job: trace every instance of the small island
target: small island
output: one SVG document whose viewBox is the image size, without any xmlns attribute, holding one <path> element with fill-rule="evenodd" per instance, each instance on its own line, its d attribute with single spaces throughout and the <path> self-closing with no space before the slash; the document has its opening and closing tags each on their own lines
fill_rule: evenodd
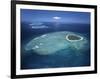
<svg viewBox="0 0 100 79">
<path fill-rule="evenodd" d="M 68 34 L 66 37 L 66 39 L 69 41 L 73 41 L 71 42 L 75 41 L 78 41 L 83 40 L 83 37 L 80 36 L 75 34 Z"/>
</svg>

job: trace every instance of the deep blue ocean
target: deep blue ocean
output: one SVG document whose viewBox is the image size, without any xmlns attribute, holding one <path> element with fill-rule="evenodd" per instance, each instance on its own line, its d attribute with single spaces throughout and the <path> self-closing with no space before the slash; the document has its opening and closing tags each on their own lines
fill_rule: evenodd
<svg viewBox="0 0 100 79">
<path fill-rule="evenodd" d="M 22 22 L 21 25 L 21 69 L 33 69 L 46 68 L 50 68 L 65 67 L 77 67 L 90 66 L 90 48 L 87 50 L 83 52 L 81 51 L 82 53 L 77 55 L 73 50 L 67 50 L 67 52 L 66 54 L 66 50 L 64 50 L 58 51 L 58 53 L 50 55 L 40 55 L 31 50 L 30 51 L 26 51 L 24 48 L 27 43 L 34 38 L 47 33 L 63 31 L 67 31 L 74 32 L 82 34 L 90 41 L 90 24 L 86 24 L 72 23 L 69 24 L 63 23 L 56 24 L 52 22 L 43 22 L 44 25 L 49 27 L 49 28 L 33 29 L 29 24 L 31 23 L 27 22 Z"/>
</svg>

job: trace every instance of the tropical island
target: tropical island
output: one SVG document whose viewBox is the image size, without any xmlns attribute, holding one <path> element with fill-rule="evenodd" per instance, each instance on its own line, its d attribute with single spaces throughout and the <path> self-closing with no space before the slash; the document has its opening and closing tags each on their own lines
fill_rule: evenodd
<svg viewBox="0 0 100 79">
<path fill-rule="evenodd" d="M 83 40 L 83 37 L 80 36 L 75 34 L 68 34 L 66 37 L 67 40 L 70 41 L 75 42 L 73 41 L 78 41 Z"/>
</svg>

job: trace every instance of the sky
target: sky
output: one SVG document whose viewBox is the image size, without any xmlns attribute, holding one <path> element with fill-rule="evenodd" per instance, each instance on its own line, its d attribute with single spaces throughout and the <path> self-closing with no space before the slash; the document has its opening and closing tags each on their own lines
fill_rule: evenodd
<svg viewBox="0 0 100 79">
<path fill-rule="evenodd" d="M 27 9 L 21 9 L 21 21 L 24 22 L 24 21 L 27 22 L 56 22 L 54 21 L 58 22 L 71 23 L 84 23 L 89 24 L 90 22 L 90 13 L 88 12 L 82 12 L 68 11 L 59 11 L 45 10 L 41 10 Z"/>
</svg>

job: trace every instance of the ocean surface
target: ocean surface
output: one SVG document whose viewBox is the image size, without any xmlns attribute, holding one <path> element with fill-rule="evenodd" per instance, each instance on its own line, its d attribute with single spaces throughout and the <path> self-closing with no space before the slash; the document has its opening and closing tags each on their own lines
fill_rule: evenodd
<svg viewBox="0 0 100 79">
<path fill-rule="evenodd" d="M 54 32 L 67 31 L 72 32 L 79 33 L 83 35 L 89 40 L 89 45 L 90 43 L 90 24 L 86 24 L 72 23 L 68 24 L 64 23 L 59 23 L 47 22 L 43 22 L 41 26 L 40 24 L 38 28 L 33 28 L 38 26 L 36 26 L 32 27 L 29 22 L 21 22 L 21 69 L 32 69 L 47 68 L 51 68 L 68 67 L 77 67 L 90 66 L 90 48 L 87 49 L 89 50 L 84 51 L 80 51 L 77 53 L 74 51 L 70 49 L 68 50 L 61 50 L 54 54 L 48 55 L 40 55 L 38 54 L 34 51 L 33 50 L 27 51 L 25 49 L 26 44 L 34 38 L 35 38 L 41 35 Z M 46 29 L 45 27 L 41 28 L 42 26 L 46 26 Z M 52 40 L 51 41 L 52 43 Z"/>
</svg>

